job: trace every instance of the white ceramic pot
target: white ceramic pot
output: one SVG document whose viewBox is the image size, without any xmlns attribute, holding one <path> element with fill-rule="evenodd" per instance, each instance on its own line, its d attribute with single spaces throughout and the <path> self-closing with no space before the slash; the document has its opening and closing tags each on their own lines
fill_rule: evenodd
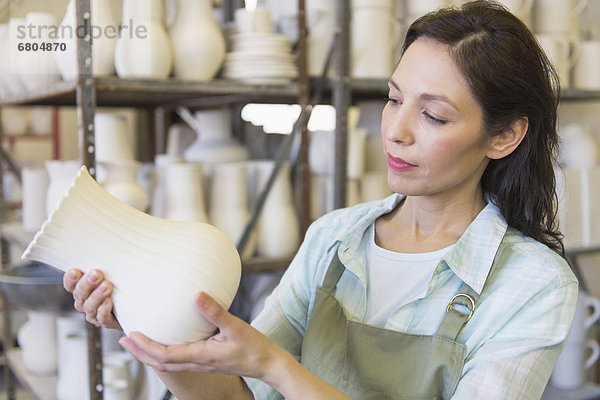
<svg viewBox="0 0 600 400">
<path fill-rule="evenodd" d="M 222 163 L 215 166 L 213 170 L 212 185 L 209 217 L 212 224 L 221 230 L 236 244 L 238 244 L 250 218 L 248 198 L 248 193 L 246 183 L 246 166 L 242 163 Z M 256 247 L 257 235 L 253 232 L 242 253 L 242 259 L 253 257 Z"/>
<path fill-rule="evenodd" d="M 176 4 L 176 18 L 169 29 L 169 33 L 173 47 L 174 67 L 174 76 L 179 79 L 205 82 L 213 79 L 221 66 L 225 55 L 225 40 L 220 28 L 212 13 L 212 2 L 208 0 L 174 0 Z"/>
<path fill-rule="evenodd" d="M 120 23 L 113 8 L 113 2 L 104 0 L 91 0 L 90 5 L 91 9 L 92 43 L 92 70 L 94 75 L 107 75 L 114 74 L 114 51 L 118 35 L 117 30 Z M 57 39 L 57 43 L 65 43 L 66 51 L 56 51 L 55 56 L 59 71 L 64 80 L 74 80 L 77 76 L 76 25 L 75 0 L 70 0 L 59 28 L 59 34 L 63 34 Z"/>
<path fill-rule="evenodd" d="M 586 370 L 590 369 L 596 362 L 600 355 L 600 344 L 593 339 L 577 342 L 568 342 L 559 357 L 555 365 L 552 373 L 550 382 L 553 387 L 566 390 L 574 390 L 583 387 L 586 380 Z"/>
<path fill-rule="evenodd" d="M 589 90 L 600 90 L 600 71 L 598 67 L 600 64 L 600 40 L 579 41 L 580 53 L 574 64 L 573 71 L 573 86 L 578 89 Z"/>
<path fill-rule="evenodd" d="M 115 69 L 120 78 L 166 79 L 170 74 L 173 64 L 173 54 L 171 42 L 165 27 L 165 6 L 162 0 L 123 0 L 122 23 L 128 26 L 127 32 L 121 34 L 117 40 L 115 48 Z"/>
<path fill-rule="evenodd" d="M 539 33 L 555 34 L 562 36 L 567 36 L 573 39 L 576 37 L 577 18 L 585 8 L 587 4 L 587 0 L 534 0 L 533 18 L 534 32 Z"/>
<path fill-rule="evenodd" d="M 281 168 L 267 197 L 258 220 L 258 236 L 257 255 L 276 258 L 283 257 L 288 257 L 294 254 L 297 250 L 300 242 L 299 223 L 292 196 L 292 188 L 290 178 L 290 167 L 289 163 L 284 163 Z M 258 168 L 259 188 L 257 193 L 261 193 L 267 182 L 275 164 L 273 160 L 264 160 L 253 164 Z"/>
<path fill-rule="evenodd" d="M 73 178 L 77 173 L 80 167 L 80 162 L 72 160 L 70 161 L 50 160 L 45 162 L 45 166 L 49 179 L 49 183 L 46 198 L 46 214 L 50 215 L 54 209 L 55 209 L 67 190 Z"/>
<path fill-rule="evenodd" d="M 137 174 L 141 167 L 141 163 L 133 161 L 125 161 L 121 162 L 117 162 L 101 163 L 106 175 L 102 185 L 106 191 L 121 201 L 140 211 L 146 211 L 148 204 L 148 197 L 144 189 L 137 181 Z"/>
<path fill-rule="evenodd" d="M 127 126 L 125 118 L 119 115 L 108 113 L 96 113 L 94 117 L 95 133 L 96 162 L 109 162 L 134 161 L 133 149 L 128 140 L 127 130 Z"/>
<path fill-rule="evenodd" d="M 185 221 L 208 222 L 209 219 L 206 210 L 204 195 L 202 164 L 197 163 L 173 163 L 165 165 L 165 188 L 166 192 L 165 199 L 165 218 L 174 221 Z"/>
<path fill-rule="evenodd" d="M 30 108 L 30 119 L 31 133 L 37 135 L 47 135 L 52 133 L 53 125 L 53 110 L 51 107 L 41 106 L 36 106 Z"/>
<path fill-rule="evenodd" d="M 57 370 L 57 348 L 56 325 L 56 316 L 54 313 L 31 311 L 27 311 L 28 320 L 21 327 L 18 332 L 18 342 L 22 352 L 22 360 L 25 367 L 30 373 L 39 376 L 47 376 L 54 375 Z"/>
<path fill-rule="evenodd" d="M 154 217 L 165 218 L 166 212 L 166 173 L 165 168 L 167 164 L 178 163 L 183 163 L 183 157 L 176 156 L 172 156 L 168 154 L 156 154 L 155 159 L 152 180 L 152 194 L 150 203 L 151 213 Z"/>
<path fill-rule="evenodd" d="M 22 58 L 27 56 L 25 51 L 19 51 L 19 46 L 20 44 L 24 45 L 27 40 L 20 32 L 21 27 L 25 26 L 25 18 L 20 18 L 12 17 L 9 21 L 9 30 L 7 46 L 8 46 L 8 56 L 9 74 L 6 78 L 6 82 L 11 83 L 11 94 L 22 94 L 27 91 L 27 89 L 21 75 L 21 64 L 28 62 Z"/>
<path fill-rule="evenodd" d="M 43 262 L 64 271 L 75 267 L 85 272 L 95 267 L 103 271 L 107 279 L 114 284 L 113 297 L 115 314 L 126 335 L 136 330 L 163 344 L 188 343 L 209 337 L 214 331 L 214 326 L 200 316 L 194 306 L 194 298 L 199 291 L 205 291 L 227 309 L 231 303 L 240 284 L 241 264 L 235 247 L 225 234 L 214 227 L 204 223 L 176 222 L 155 218 L 131 207 L 108 194 L 88 173 L 83 166 L 66 195 L 26 249 L 23 258 Z"/>
</svg>

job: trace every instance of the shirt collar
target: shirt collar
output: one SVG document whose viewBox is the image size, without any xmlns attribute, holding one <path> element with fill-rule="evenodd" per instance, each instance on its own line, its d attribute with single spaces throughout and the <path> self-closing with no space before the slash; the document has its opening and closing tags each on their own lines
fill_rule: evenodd
<svg viewBox="0 0 600 400">
<path fill-rule="evenodd" d="M 488 203 L 466 230 L 451 250 L 444 256 L 442 261 L 464 282 L 480 295 L 501 242 L 507 230 L 507 224 L 498 207 L 492 203 Z M 365 268 L 360 266 L 366 264 L 365 255 L 359 254 L 360 244 L 366 230 L 378 217 L 392 211 L 405 197 L 404 195 L 394 194 L 370 207 L 366 208 L 364 213 L 358 220 L 352 229 L 339 235 L 329 249 L 340 243 L 338 255 L 342 263 L 362 280 L 366 283 L 366 273 Z M 358 259 L 361 263 L 353 262 Z"/>
</svg>

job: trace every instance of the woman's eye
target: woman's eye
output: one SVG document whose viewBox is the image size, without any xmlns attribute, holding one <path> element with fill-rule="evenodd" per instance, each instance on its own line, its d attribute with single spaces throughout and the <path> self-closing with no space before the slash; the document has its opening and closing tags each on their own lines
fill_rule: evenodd
<svg viewBox="0 0 600 400">
<path fill-rule="evenodd" d="M 389 97 L 385 97 L 385 101 L 390 103 L 394 105 L 402 104 L 402 101 L 398 99 Z"/>
<path fill-rule="evenodd" d="M 442 125 L 446 124 L 449 121 L 437 118 L 425 111 L 423 113 L 424 117 L 433 123 L 435 124 Z"/>
</svg>

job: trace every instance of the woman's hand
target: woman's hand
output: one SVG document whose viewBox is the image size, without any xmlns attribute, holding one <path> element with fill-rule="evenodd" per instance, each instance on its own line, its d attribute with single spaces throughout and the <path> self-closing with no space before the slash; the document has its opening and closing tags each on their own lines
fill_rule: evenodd
<svg viewBox="0 0 600 400">
<path fill-rule="evenodd" d="M 113 303 L 111 297 L 113 286 L 111 282 L 107 281 L 101 271 L 97 270 L 92 270 L 84 274 L 80 270 L 74 269 L 70 269 L 63 275 L 63 285 L 66 290 L 74 295 L 74 306 L 77 311 L 85 313 L 87 321 L 93 324 L 112 329 L 122 329 L 112 312 L 113 308 Z"/>
<path fill-rule="evenodd" d="M 151 366 L 160 372 L 170 372 L 189 371 L 253 377 L 263 379 L 280 355 L 285 352 L 261 333 L 242 320 L 230 314 L 206 293 L 200 293 L 196 299 L 196 306 L 199 312 L 210 322 L 219 328 L 219 333 L 208 339 L 188 344 L 165 346 L 153 341 L 139 333 L 133 333 L 128 337 L 121 338 L 120 344 L 140 361 Z"/>
</svg>

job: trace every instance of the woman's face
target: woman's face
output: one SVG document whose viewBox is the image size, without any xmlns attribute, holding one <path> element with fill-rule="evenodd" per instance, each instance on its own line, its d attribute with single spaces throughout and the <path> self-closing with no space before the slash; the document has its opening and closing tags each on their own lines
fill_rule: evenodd
<svg viewBox="0 0 600 400">
<path fill-rule="evenodd" d="M 451 58 L 448 46 L 428 38 L 419 38 L 407 49 L 389 82 L 389 99 L 383 111 L 381 128 L 384 148 L 388 162 L 388 183 L 395 192 L 413 196 L 436 196 L 445 199 L 458 195 L 475 195 L 479 189 L 479 181 L 488 162 L 486 154 L 491 144 L 491 138 L 483 132 L 483 117 L 481 108 L 470 92 L 467 82 Z"/>
</svg>

